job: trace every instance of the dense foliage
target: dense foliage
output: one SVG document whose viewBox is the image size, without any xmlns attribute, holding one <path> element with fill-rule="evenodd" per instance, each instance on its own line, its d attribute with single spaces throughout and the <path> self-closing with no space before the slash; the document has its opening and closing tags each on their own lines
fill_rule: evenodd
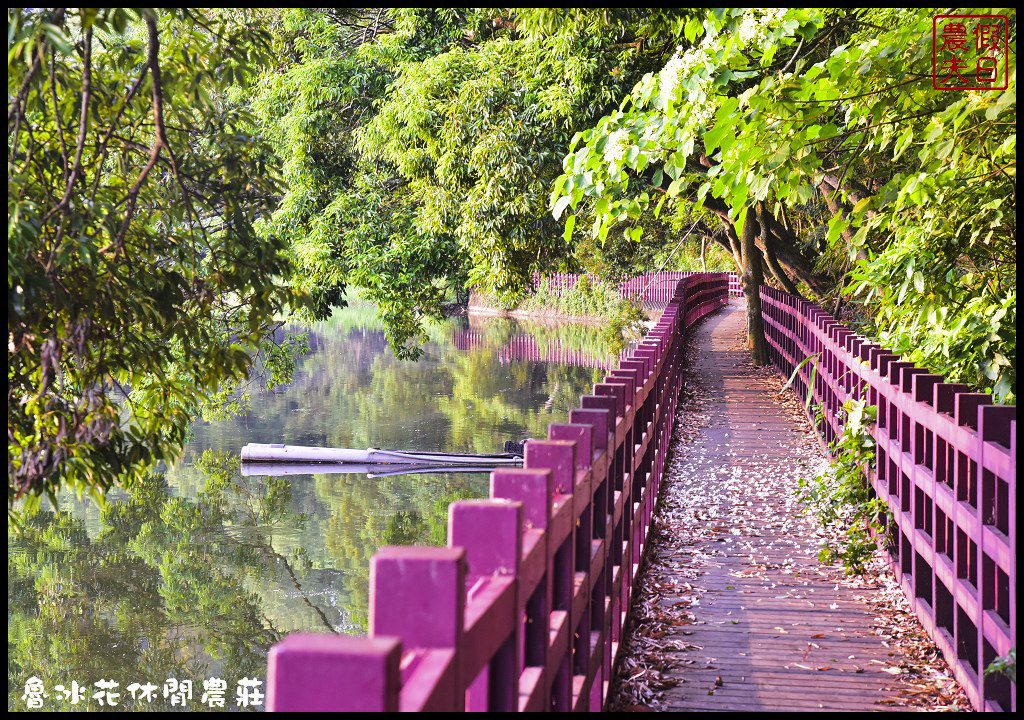
<svg viewBox="0 0 1024 720">
<path fill-rule="evenodd" d="M 152 462 L 175 458 L 201 405 L 228 383 L 243 380 L 290 294 L 276 282 L 289 271 L 280 238 L 255 232 L 253 221 L 273 205 L 274 175 L 267 144 L 253 133 L 251 118 L 236 89 L 269 49 L 269 37 L 250 16 L 232 12 L 9 10 L 8 124 L 8 503 L 67 486 L 101 489 L 139 477 Z M 280 353 L 263 359 L 270 373 L 289 357 Z"/>
<path fill-rule="evenodd" d="M 641 74 L 663 63 L 671 46 L 645 43 L 644 37 L 678 16 L 662 11 L 589 11 L 399 10 L 381 16 L 374 11 L 353 9 L 342 11 L 290 11 L 283 14 L 278 44 L 283 66 L 265 76 L 254 102 L 284 163 L 287 192 L 274 218 L 275 230 L 291 238 L 295 260 L 306 285 L 321 299 L 320 314 L 341 302 L 346 285 L 357 285 L 381 308 L 397 352 L 416 356 L 424 317 L 438 317 L 443 302 L 472 284 L 506 300 L 522 295 L 534 271 L 555 268 L 572 258 L 572 242 L 546 210 L 547 196 L 569 139 L 614 106 Z"/>
<path fill-rule="evenodd" d="M 842 287 L 852 270 L 846 292 L 862 300 L 873 317 L 867 329 L 908 358 L 1012 402 L 1015 392 L 1015 69 L 1011 63 L 1008 90 L 961 92 L 934 89 L 931 74 L 932 10 L 719 10 L 691 19 L 681 33 L 676 54 L 659 72 L 645 75 L 619 109 L 575 137 L 551 198 L 556 217 L 572 207 L 566 225 L 572 227 L 581 213 L 593 219 L 593 235 L 604 240 L 612 227 L 625 225 L 630 238 L 642 234 L 641 216 L 650 209 L 656 216 L 665 203 L 680 203 L 718 216 L 743 272 L 750 271 L 742 245 L 745 233 L 755 233 L 758 252 L 783 286 L 794 279 L 818 299 Z M 1010 58 L 1015 57 L 1015 13 L 1006 11 L 1010 18 Z"/>
<path fill-rule="evenodd" d="M 350 9 L 334 11 L 284 11 L 275 28 L 275 49 L 281 58 L 279 66 L 263 75 L 253 101 L 262 133 L 272 140 L 283 169 L 285 192 L 270 224 L 270 231 L 287 239 L 301 285 L 314 297 L 313 317 L 329 317 L 332 307 L 343 306 L 346 287 L 354 284 L 379 305 L 381 313 L 393 329 L 394 346 L 404 348 L 408 339 L 423 337 L 416 320 L 418 312 L 437 318 L 445 284 L 458 284 L 464 265 L 453 243 L 419 243 L 409 209 L 401 198 L 400 185 L 366 167 L 355 147 L 357 131 L 375 112 L 375 103 L 383 96 L 400 62 L 414 60 L 431 51 L 434 41 L 444 46 L 451 32 L 443 29 L 455 13 L 428 14 L 439 31 L 437 41 L 412 29 L 401 34 L 404 42 L 393 42 L 394 17 L 376 10 Z M 417 13 L 410 11 L 410 21 L 399 26 L 415 24 Z M 374 42 L 379 32 L 385 34 L 380 45 Z"/>
</svg>

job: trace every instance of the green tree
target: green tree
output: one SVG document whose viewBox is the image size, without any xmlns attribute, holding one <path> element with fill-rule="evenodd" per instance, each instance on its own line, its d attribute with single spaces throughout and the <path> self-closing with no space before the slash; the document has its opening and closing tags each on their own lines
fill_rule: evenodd
<svg viewBox="0 0 1024 720">
<path fill-rule="evenodd" d="M 717 217 L 746 283 L 751 334 L 756 335 L 756 299 L 761 260 L 783 287 L 837 300 L 839 288 L 859 293 L 873 317 L 867 329 L 910 359 L 1011 400 L 1015 391 L 1015 68 L 1010 68 L 1008 90 L 961 93 L 934 89 L 931 74 L 932 10 L 718 9 L 689 20 L 678 37 L 679 47 L 667 65 L 638 82 L 622 107 L 574 138 L 551 200 L 556 217 L 572 206 L 568 227 L 580 212 L 594 218 L 593 235 L 605 242 L 611 227 L 627 223 L 630 234 L 642 234 L 638 219 L 647 208 L 657 214 L 665 203 L 683 203 Z M 1015 54 L 1015 13 L 1010 10 L 1010 57 Z"/>
<path fill-rule="evenodd" d="M 413 223 L 412 211 L 403 198 L 402 183 L 364 163 L 355 142 L 359 132 L 373 116 L 400 63 L 415 61 L 452 44 L 461 33 L 465 12 L 452 10 L 426 11 L 353 8 L 341 10 L 286 10 L 275 25 L 275 49 L 282 58 L 279 66 L 262 75 L 251 103 L 261 120 L 260 130 L 273 142 L 283 168 L 285 191 L 269 225 L 274 233 L 287 239 L 298 273 L 296 282 L 313 296 L 313 318 L 328 318 L 333 307 L 344 306 L 347 286 L 359 286 L 362 296 L 376 303 L 390 331 L 392 345 L 401 356 L 418 357 L 417 343 L 425 339 L 419 320 L 423 316 L 439 318 L 447 289 L 465 284 L 465 258 L 453 242 L 422 243 Z"/>
<path fill-rule="evenodd" d="M 268 144 L 254 133 L 252 118 L 236 90 L 270 53 L 269 37 L 252 14 L 223 11 L 9 9 L 8 306 L 9 506 L 20 497 L 34 498 L 67 485 L 99 491 L 140 476 L 152 463 L 177 457 L 197 409 L 227 383 L 241 381 L 276 324 L 272 321 L 295 296 L 280 285 L 290 269 L 281 238 L 256 232 L 254 221 L 273 207 L 274 176 Z M 271 373 L 275 363 L 287 358 L 267 357 Z"/>
<path fill-rule="evenodd" d="M 546 197 L 568 139 L 613 107 L 642 73 L 662 64 L 671 46 L 645 42 L 656 27 L 682 26 L 684 16 L 674 11 L 642 10 L 401 10 L 383 14 L 355 8 L 343 14 L 298 10 L 284 14 L 283 66 L 266 75 L 254 100 L 282 157 L 289 188 L 273 220 L 278 231 L 289 236 L 303 280 L 321 300 L 320 313 L 341 302 L 347 284 L 358 286 L 381 308 L 396 353 L 414 357 L 423 338 L 422 319 L 439 317 L 443 300 L 469 283 L 510 299 L 529 287 L 532 271 L 552 269 L 571 259 L 572 242 L 546 210 Z"/>
</svg>

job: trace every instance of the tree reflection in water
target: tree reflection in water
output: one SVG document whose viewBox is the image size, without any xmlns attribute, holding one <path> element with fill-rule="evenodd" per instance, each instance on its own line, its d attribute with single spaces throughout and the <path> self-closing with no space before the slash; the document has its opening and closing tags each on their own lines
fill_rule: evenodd
<svg viewBox="0 0 1024 720">
<path fill-rule="evenodd" d="M 99 709 L 93 684 L 102 679 L 118 682 L 118 710 L 176 710 L 160 691 L 168 678 L 193 680 L 193 697 L 186 709 L 202 709 L 203 680 L 215 677 L 227 680 L 226 704 L 230 710 L 239 678 L 264 678 L 268 648 L 285 634 L 296 630 L 351 633 L 366 631 L 369 557 L 383 544 L 444 544 L 449 502 L 487 495 L 487 475 L 438 474 L 373 478 L 349 475 L 246 477 L 239 472 L 238 449 L 248 441 L 481 452 L 500 450 L 505 440 L 545 436 L 548 423 L 565 421 L 569 411 L 604 373 L 599 369 L 498 358 L 511 340 L 529 332 L 536 345 L 560 344 L 600 353 L 589 332 L 496 321 L 485 326 L 474 346 L 461 352 L 451 343 L 453 326 L 437 331 L 420 363 L 398 362 L 387 348 L 383 335 L 364 315 L 331 321 L 313 329 L 313 352 L 303 360 L 292 386 L 265 397 L 253 397 L 250 415 L 214 424 L 197 423 L 195 443 L 180 466 L 145 478 L 127 492 L 109 498 L 102 510 L 68 499 L 62 512 L 42 511 L 26 520 L 22 535 L 9 530 L 9 711 L 26 709 L 22 696 L 28 677 L 39 677 L 47 693 L 44 710 Z M 56 685 L 70 686 L 73 680 L 86 689 L 86 699 L 75 708 L 52 691 Z M 126 687 L 149 682 L 160 688 L 151 702 L 133 701 Z"/>
</svg>

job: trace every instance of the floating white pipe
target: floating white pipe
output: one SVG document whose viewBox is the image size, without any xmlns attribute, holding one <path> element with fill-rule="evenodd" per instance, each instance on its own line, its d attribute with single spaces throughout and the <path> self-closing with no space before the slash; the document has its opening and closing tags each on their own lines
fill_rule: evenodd
<svg viewBox="0 0 1024 720">
<path fill-rule="evenodd" d="M 244 476 L 273 476 L 327 474 L 364 474 L 370 477 L 376 477 L 405 474 L 428 473 L 487 473 L 494 469 L 493 465 L 476 466 L 464 465 L 409 464 L 298 463 L 263 462 L 242 462 L 240 473 Z"/>
<path fill-rule="evenodd" d="M 509 454 L 471 454 L 391 451 L 372 448 L 361 450 L 338 448 L 325 448 L 272 444 L 248 443 L 241 451 L 242 463 L 254 462 L 297 463 L 408 464 L 413 463 L 436 465 L 522 465 L 522 458 Z"/>
</svg>

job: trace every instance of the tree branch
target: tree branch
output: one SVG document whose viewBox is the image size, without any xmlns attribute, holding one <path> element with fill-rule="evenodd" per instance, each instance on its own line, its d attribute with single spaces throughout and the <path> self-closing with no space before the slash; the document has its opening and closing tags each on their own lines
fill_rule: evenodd
<svg viewBox="0 0 1024 720">
<path fill-rule="evenodd" d="M 126 196 L 128 203 L 123 221 L 117 236 L 112 244 L 117 252 L 122 252 L 127 231 L 134 216 L 137 202 L 138 193 L 149 174 L 155 166 L 163 144 L 163 139 L 161 133 L 157 132 L 150 153 L 149 159 Z M 154 118 L 162 113 L 162 99 L 159 80 L 159 40 L 154 17 L 147 15 L 146 20 L 147 29 L 149 34 L 147 66 L 153 77 L 153 90 Z M 162 123 L 162 117 L 156 120 L 158 128 Z M 111 244 L 108 244 L 101 252 L 105 251 Z"/>
<path fill-rule="evenodd" d="M 66 182 L 70 170 L 69 166 L 70 162 L 67 146 L 64 137 L 56 90 L 55 69 L 56 60 L 55 55 L 55 49 L 51 48 L 49 72 L 50 88 L 54 114 L 54 122 L 62 152 L 61 152 L 64 165 L 64 178 Z"/>
<path fill-rule="evenodd" d="M 108 150 L 108 144 L 116 131 L 118 123 L 125 110 L 134 97 L 142 83 L 150 67 L 148 58 L 143 65 L 139 76 L 130 88 L 128 93 L 114 117 L 111 121 L 110 125 L 99 146 L 99 153 L 100 159 L 96 167 L 101 169 L 106 158 Z M 90 193 L 90 199 L 94 202 L 101 176 L 102 171 L 97 171 Z"/>
<path fill-rule="evenodd" d="M 60 201 L 44 217 L 40 225 L 45 226 L 48 221 L 55 213 L 60 212 L 62 216 L 66 215 L 75 183 L 81 171 L 81 166 L 88 126 L 88 115 L 92 89 L 91 61 L 93 29 L 89 27 L 85 33 L 83 53 L 83 77 L 81 111 L 75 157 L 71 170 L 67 177 L 64 194 Z M 62 241 L 64 230 L 64 223 L 62 218 L 46 265 L 46 270 L 49 274 L 58 249 Z"/>
<path fill-rule="evenodd" d="M 166 149 L 174 177 L 181 191 L 189 215 L 194 218 L 205 239 L 206 232 L 201 219 L 195 210 L 191 197 L 191 191 L 185 186 L 178 168 L 177 160 L 173 148 L 168 140 L 164 118 L 163 91 L 158 53 L 159 45 L 158 31 L 154 17 L 148 16 L 146 20 L 147 29 L 150 35 L 151 52 L 149 63 L 153 82 L 154 120 L 156 126 L 159 145 Z M 194 268 L 198 266 L 198 255 L 193 239 L 192 246 Z"/>
<path fill-rule="evenodd" d="M 26 101 L 29 87 L 34 76 L 41 64 L 41 60 L 43 52 L 43 46 L 41 42 L 37 47 L 36 55 L 20 88 L 9 108 L 8 120 L 9 126 L 9 136 L 14 132 L 15 136 L 10 147 L 16 146 L 18 121 L 23 114 L 23 106 Z M 13 119 L 15 122 L 15 126 L 12 131 L 10 125 Z"/>
</svg>

